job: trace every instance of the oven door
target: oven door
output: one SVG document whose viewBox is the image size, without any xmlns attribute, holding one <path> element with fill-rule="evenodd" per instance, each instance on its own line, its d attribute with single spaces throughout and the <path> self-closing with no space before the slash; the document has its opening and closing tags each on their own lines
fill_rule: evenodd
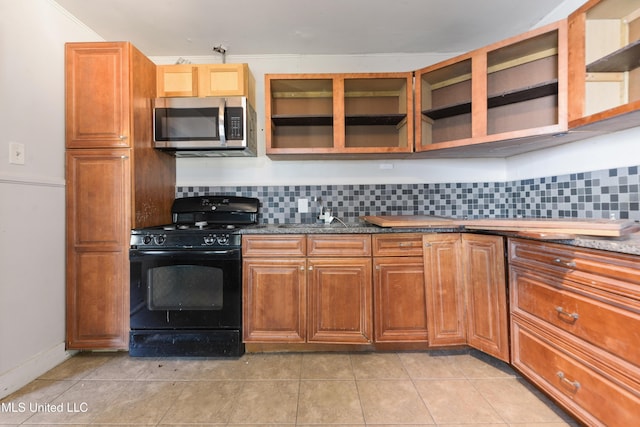
<svg viewBox="0 0 640 427">
<path fill-rule="evenodd" d="M 131 283 L 130 296 L 130 325 L 132 330 L 143 329 L 241 329 L 242 296 L 241 271 L 241 249 L 217 250 L 130 250 L 130 279 Z"/>
</svg>

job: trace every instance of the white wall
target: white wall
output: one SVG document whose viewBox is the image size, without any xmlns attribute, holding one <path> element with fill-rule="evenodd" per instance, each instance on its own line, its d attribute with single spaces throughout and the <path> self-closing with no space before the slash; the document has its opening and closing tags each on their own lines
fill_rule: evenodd
<svg viewBox="0 0 640 427">
<path fill-rule="evenodd" d="M 10 393 L 62 361 L 68 356 L 64 349 L 65 332 L 64 157 L 64 42 L 69 41 L 86 41 L 99 40 L 95 33 L 75 21 L 50 0 L 0 0 L 0 146 L 0 397 Z M 9 141 L 25 144 L 25 165 L 10 165 L 8 161 Z"/>
</svg>

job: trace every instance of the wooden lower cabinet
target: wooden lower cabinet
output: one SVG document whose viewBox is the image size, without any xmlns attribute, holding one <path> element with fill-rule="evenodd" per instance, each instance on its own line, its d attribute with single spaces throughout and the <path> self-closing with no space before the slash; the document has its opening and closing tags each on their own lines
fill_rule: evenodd
<svg viewBox="0 0 640 427">
<path fill-rule="evenodd" d="M 427 299 L 424 278 L 423 257 L 374 257 L 375 335 L 375 342 L 428 342 L 427 323 Z"/>
<path fill-rule="evenodd" d="M 423 235 L 424 251 L 424 270 L 427 293 L 427 303 L 429 346 L 436 347 L 466 344 L 466 327 L 464 285 L 462 274 L 461 247 L 460 233 L 435 233 Z"/>
<path fill-rule="evenodd" d="M 308 342 L 332 343 L 370 344 L 372 338 L 372 299 L 371 258 L 308 258 Z"/>
<path fill-rule="evenodd" d="M 370 235 L 279 235 L 248 235 L 243 237 L 243 336 L 246 343 L 303 343 L 342 344 L 369 344 L 372 340 L 372 303 L 371 252 Z M 347 257 L 340 257 L 347 252 L 351 254 Z M 309 252 L 318 255 L 308 257 Z"/>
<path fill-rule="evenodd" d="M 513 366 L 531 381 L 561 404 L 583 424 L 597 426 L 618 426 L 635 425 L 640 417 L 640 352 L 637 347 L 640 340 L 640 300 L 637 289 L 640 284 L 640 264 L 637 257 L 550 243 L 516 239 L 509 239 L 511 317 Z"/>
<path fill-rule="evenodd" d="M 506 281 L 504 262 L 503 237 L 499 236 L 451 233 L 435 233 L 423 235 L 425 281 L 427 290 L 429 346 L 436 347 L 467 344 L 504 361 L 509 361 L 509 337 L 507 313 Z"/>
<path fill-rule="evenodd" d="M 306 260 L 302 258 L 283 259 L 275 258 L 250 258 L 243 261 L 243 337 L 246 342 L 306 342 Z"/>
<path fill-rule="evenodd" d="M 463 269 L 466 293 L 467 323 L 467 341 L 470 346 L 504 361 L 509 361 L 509 341 L 507 297 L 507 288 L 504 258 L 504 239 L 500 236 L 495 236 L 468 234 L 461 234 L 462 248 Z"/>
<path fill-rule="evenodd" d="M 67 347 L 71 349 L 104 348 L 123 349 L 127 347 L 128 327 L 128 285 L 129 281 L 128 260 L 128 247 L 130 207 L 127 202 L 130 198 L 131 188 L 129 149 L 69 150 L 66 157 L 67 174 Z M 105 216 L 105 206 L 109 209 L 109 214 Z"/>
</svg>

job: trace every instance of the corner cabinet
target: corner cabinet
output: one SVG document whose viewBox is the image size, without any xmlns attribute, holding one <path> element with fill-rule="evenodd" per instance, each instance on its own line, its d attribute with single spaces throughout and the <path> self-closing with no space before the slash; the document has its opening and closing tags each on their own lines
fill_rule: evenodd
<svg viewBox="0 0 640 427">
<path fill-rule="evenodd" d="M 504 249 L 503 237 L 499 236 L 452 233 L 435 233 L 423 235 L 425 284 L 427 290 L 429 343 L 430 347 L 437 347 L 459 345 L 468 345 L 509 363 L 509 339 Z"/>
<path fill-rule="evenodd" d="M 510 287 L 513 366 L 527 378 L 571 413 L 584 425 L 597 426 L 620 426 L 635 425 L 640 417 L 640 349 L 638 345 L 640 337 L 640 264 L 637 256 L 517 239 L 509 239 Z"/>
<path fill-rule="evenodd" d="M 416 151 L 430 157 L 505 157 L 564 143 L 566 139 L 551 136 L 567 131 L 567 24 L 563 20 L 416 71 L 415 81 L 416 103 Z"/>
<path fill-rule="evenodd" d="M 129 236 L 131 228 L 170 222 L 170 208 L 175 194 L 175 159 L 152 148 L 150 100 L 155 96 L 155 66 L 129 43 L 106 43 L 68 43 L 65 48 L 66 68 L 66 269 L 66 344 L 68 349 L 127 349 L 129 326 Z"/>
<path fill-rule="evenodd" d="M 569 16 L 569 43 L 571 47 L 569 54 L 569 127 L 597 131 L 614 131 L 636 126 L 640 120 L 640 0 L 590 0 Z"/>
<path fill-rule="evenodd" d="M 292 157 L 302 159 L 316 156 L 344 158 L 351 156 L 362 158 L 389 158 L 395 156 L 404 157 L 413 151 L 413 73 L 367 73 L 363 74 L 295 74 L 277 75 L 269 74 L 265 75 L 266 154 L 274 159 Z"/>
</svg>

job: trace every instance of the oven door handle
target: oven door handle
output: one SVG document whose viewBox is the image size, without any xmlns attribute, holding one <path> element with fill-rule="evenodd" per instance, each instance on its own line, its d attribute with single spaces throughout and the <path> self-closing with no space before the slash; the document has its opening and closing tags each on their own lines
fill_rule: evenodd
<svg viewBox="0 0 640 427">
<path fill-rule="evenodd" d="M 196 253 L 199 255 L 222 255 L 226 256 L 231 255 L 237 255 L 240 253 L 240 249 L 216 250 L 202 250 L 200 249 L 194 250 L 190 248 L 181 249 L 161 250 L 139 250 L 131 251 L 138 255 L 165 256 L 183 255 L 186 253 Z"/>
</svg>

